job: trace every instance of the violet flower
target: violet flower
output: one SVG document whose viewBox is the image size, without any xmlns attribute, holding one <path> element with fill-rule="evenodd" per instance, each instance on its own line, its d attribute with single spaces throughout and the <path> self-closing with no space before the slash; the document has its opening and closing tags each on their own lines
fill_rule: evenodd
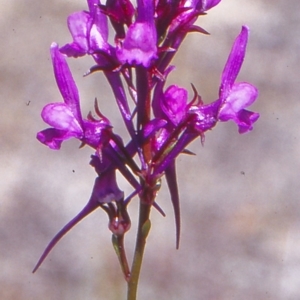
<svg viewBox="0 0 300 300">
<path fill-rule="evenodd" d="M 168 142 L 168 138 L 174 130 L 178 131 L 177 139 L 182 131 L 178 130 L 178 125 L 183 130 L 190 125 L 202 138 L 205 131 L 212 129 L 216 125 L 218 121 L 224 121 L 233 120 L 238 126 L 240 134 L 253 130 L 253 125 L 259 117 L 259 114 L 244 109 L 249 106 L 256 100 L 258 93 L 257 89 L 252 85 L 246 82 L 238 83 L 234 83 L 241 68 L 245 55 L 249 31 L 248 27 L 243 26 L 241 31 L 235 40 L 223 71 L 220 86 L 219 99 L 209 104 L 204 105 L 201 99 L 198 95 L 189 105 L 187 102 L 187 90 L 174 85 L 170 86 L 163 94 L 162 92 L 163 84 L 158 84 L 154 98 L 155 102 L 153 106 L 154 113 L 157 118 L 166 118 L 169 122 L 164 124 L 163 129 L 161 125 L 157 126 L 156 138 L 152 142 L 156 150 L 160 149 L 164 143 Z M 183 147 L 188 146 L 183 143 Z M 194 104 L 195 100 L 199 103 Z M 174 141 L 175 136 L 171 137 Z M 155 103 L 159 100 L 159 104 Z M 157 122 L 155 124 L 162 124 Z"/>
<path fill-rule="evenodd" d="M 124 64 L 124 63 L 140 65 L 141 63 L 145 68 L 149 67 L 152 61 L 157 58 L 157 37 L 156 30 L 154 22 L 154 0 L 138 0 L 137 17 L 136 22 L 133 23 L 129 28 L 121 48 L 117 49 L 117 56 L 120 62 Z"/>
<path fill-rule="evenodd" d="M 73 38 L 73 42 L 61 47 L 60 51 L 68 56 L 73 57 L 79 57 L 88 54 L 92 55 L 99 64 L 103 64 L 105 60 L 103 56 L 97 54 L 99 51 L 110 54 L 111 48 L 108 42 L 108 30 L 107 17 L 101 11 L 99 7 L 99 0 L 88 0 L 89 12 L 86 11 L 76 12 L 72 14 L 68 17 L 68 26 L 71 34 Z"/>
<path fill-rule="evenodd" d="M 243 26 L 241 32 L 235 40 L 226 64 L 223 71 L 222 76 L 219 95 L 219 99 L 210 104 L 206 105 L 191 106 L 189 112 L 197 115 L 195 122 L 195 128 L 200 132 L 204 132 L 214 127 L 218 121 L 227 121 L 231 119 L 238 125 L 239 133 L 244 133 L 253 130 L 253 123 L 255 123 L 259 117 L 259 114 L 244 109 L 249 106 L 256 100 L 258 93 L 257 88 L 247 82 L 235 83 L 237 77 L 243 62 L 245 55 L 249 31 L 248 27 Z"/>
<path fill-rule="evenodd" d="M 220 88 L 220 97 L 222 104 L 219 111 L 219 121 L 226 121 L 231 119 L 238 125 L 240 133 L 244 133 L 252 130 L 253 128 L 252 124 L 259 118 L 259 113 L 250 112 L 244 109 L 252 104 L 256 99 L 258 95 L 258 90 L 252 85 L 245 82 L 239 83 L 235 83 L 235 81 L 242 65 L 244 59 L 248 40 L 249 28 L 243 25 L 240 35 L 236 39 L 222 74 L 222 82 Z"/>
<path fill-rule="evenodd" d="M 57 44 L 53 43 L 51 46 L 51 55 L 56 81 L 64 101 L 63 103 L 52 103 L 45 106 L 42 111 L 41 115 L 44 121 L 52 127 L 42 131 L 37 134 L 37 139 L 52 149 L 59 150 L 63 141 L 73 137 L 78 139 L 94 148 L 99 148 L 102 144 L 107 142 L 109 138 L 111 130 L 111 126 L 108 120 L 101 115 L 103 118 L 98 121 L 90 117 L 87 119 L 83 119 L 81 115 L 78 90 L 66 61 L 64 57 L 60 52 Z"/>
</svg>

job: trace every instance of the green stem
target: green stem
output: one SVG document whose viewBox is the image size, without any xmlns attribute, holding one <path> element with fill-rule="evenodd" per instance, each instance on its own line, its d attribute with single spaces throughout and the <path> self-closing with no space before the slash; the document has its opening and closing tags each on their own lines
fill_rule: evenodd
<svg viewBox="0 0 300 300">
<path fill-rule="evenodd" d="M 124 276 L 125 280 L 128 281 L 130 276 L 130 273 L 128 265 L 124 247 L 124 234 L 119 236 L 113 234 L 112 237 L 112 243 L 119 260 Z"/>
<path fill-rule="evenodd" d="M 128 287 L 127 300 L 136 300 L 138 283 L 142 264 L 143 257 L 146 241 L 147 236 L 150 230 L 151 225 L 149 218 L 151 207 L 151 205 L 144 204 L 141 200 L 140 202 L 139 220 L 138 227 L 136 245 L 132 266 L 130 278 L 128 282 Z"/>
</svg>

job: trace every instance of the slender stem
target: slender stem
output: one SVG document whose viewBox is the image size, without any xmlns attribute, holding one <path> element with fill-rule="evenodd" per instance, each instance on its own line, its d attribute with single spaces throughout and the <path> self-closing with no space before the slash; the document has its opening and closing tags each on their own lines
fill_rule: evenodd
<svg viewBox="0 0 300 300">
<path fill-rule="evenodd" d="M 140 202 L 139 219 L 135 251 L 132 265 L 131 274 L 130 278 L 128 282 L 128 287 L 127 300 L 136 300 L 138 283 L 141 269 L 144 251 L 145 249 L 146 239 L 150 229 L 150 222 L 149 218 L 151 207 L 151 205 L 145 204 L 141 200 Z"/>
<path fill-rule="evenodd" d="M 142 190 L 140 194 L 139 220 L 138 225 L 136 242 L 134 255 L 131 270 L 130 277 L 128 281 L 128 285 L 127 300 L 136 300 L 138 283 L 142 264 L 146 241 L 151 225 L 149 217 L 151 208 L 155 195 L 151 189 L 149 189 L 149 182 L 145 181 L 146 175 L 141 181 Z M 150 87 L 148 70 L 142 66 L 136 66 L 137 108 L 137 131 L 139 147 L 138 148 L 141 161 L 141 168 L 145 176 L 149 169 L 148 163 L 151 158 L 150 146 L 149 142 L 144 143 L 143 133 L 145 125 L 149 122 L 151 110 L 150 101 Z"/>
</svg>

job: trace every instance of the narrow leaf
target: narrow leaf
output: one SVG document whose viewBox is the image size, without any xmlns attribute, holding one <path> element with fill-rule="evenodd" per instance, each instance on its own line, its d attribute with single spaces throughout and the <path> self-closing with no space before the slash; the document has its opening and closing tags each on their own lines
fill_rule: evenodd
<svg viewBox="0 0 300 300">
<path fill-rule="evenodd" d="M 180 208 L 179 197 L 177 180 L 176 173 L 175 160 L 173 160 L 165 170 L 165 174 L 167 182 L 171 197 L 171 199 L 173 206 L 175 219 L 176 233 L 176 249 L 178 249 L 179 248 L 181 223 L 180 216 Z"/>
</svg>

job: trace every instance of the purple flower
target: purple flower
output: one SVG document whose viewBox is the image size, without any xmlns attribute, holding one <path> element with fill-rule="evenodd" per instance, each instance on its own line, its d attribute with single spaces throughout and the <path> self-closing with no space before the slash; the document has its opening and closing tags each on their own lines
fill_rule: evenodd
<svg viewBox="0 0 300 300">
<path fill-rule="evenodd" d="M 127 62 L 129 64 L 143 65 L 145 67 L 149 67 L 152 61 L 157 58 L 157 37 L 155 25 L 154 20 L 154 2 L 151 0 L 137 0 L 138 6 L 137 8 L 138 14 L 136 22 L 131 25 L 128 30 L 123 43 L 121 47 L 116 52 L 118 58 L 123 64 Z"/>
<path fill-rule="evenodd" d="M 107 17 L 103 14 L 98 6 L 99 2 L 98 0 L 88 0 L 88 3 L 90 11 L 88 12 L 84 11 L 72 13 L 68 18 L 68 26 L 70 31 L 73 38 L 73 42 L 64 46 L 60 50 L 61 52 L 69 56 L 76 57 L 82 56 L 86 54 L 94 54 L 95 52 L 100 50 L 105 51 L 109 51 L 108 38 L 108 30 Z"/>
<path fill-rule="evenodd" d="M 219 94 L 222 104 L 219 111 L 219 121 L 226 121 L 232 119 L 238 125 L 240 133 L 244 133 L 253 129 L 252 125 L 259 117 L 258 113 L 251 112 L 244 109 L 252 104 L 256 99 L 258 95 L 258 90 L 252 85 L 245 82 L 239 83 L 235 83 L 235 81 L 242 65 L 245 55 L 249 31 L 249 27 L 243 26 L 240 34 L 236 39 L 222 74 L 222 81 Z"/>
<path fill-rule="evenodd" d="M 56 81 L 65 103 L 52 103 L 45 106 L 42 111 L 41 115 L 44 121 L 52 127 L 42 131 L 37 134 L 37 138 L 38 140 L 52 149 L 60 149 L 61 145 L 63 141 L 73 137 L 78 139 L 94 148 L 99 148 L 104 143 L 108 141 L 111 129 L 111 125 L 105 117 L 98 121 L 91 117 L 86 120 L 82 118 L 79 101 L 79 96 L 77 88 L 72 76 L 70 70 L 64 57 L 60 52 L 57 44 L 53 43 L 51 46 L 51 54 Z"/>
<path fill-rule="evenodd" d="M 241 32 L 236 39 L 234 43 L 222 74 L 219 96 L 218 100 L 210 104 L 206 105 L 191 106 L 189 112 L 196 115 L 194 126 L 198 131 L 203 132 L 214 127 L 217 121 L 225 121 L 232 120 L 239 126 L 239 133 L 244 133 L 253 130 L 253 123 L 259 118 L 259 114 L 244 109 L 251 105 L 256 99 L 259 91 L 252 85 L 246 82 L 238 83 L 234 83 L 237 77 L 243 62 L 245 55 L 248 38 L 249 28 L 243 25 Z"/>
</svg>

